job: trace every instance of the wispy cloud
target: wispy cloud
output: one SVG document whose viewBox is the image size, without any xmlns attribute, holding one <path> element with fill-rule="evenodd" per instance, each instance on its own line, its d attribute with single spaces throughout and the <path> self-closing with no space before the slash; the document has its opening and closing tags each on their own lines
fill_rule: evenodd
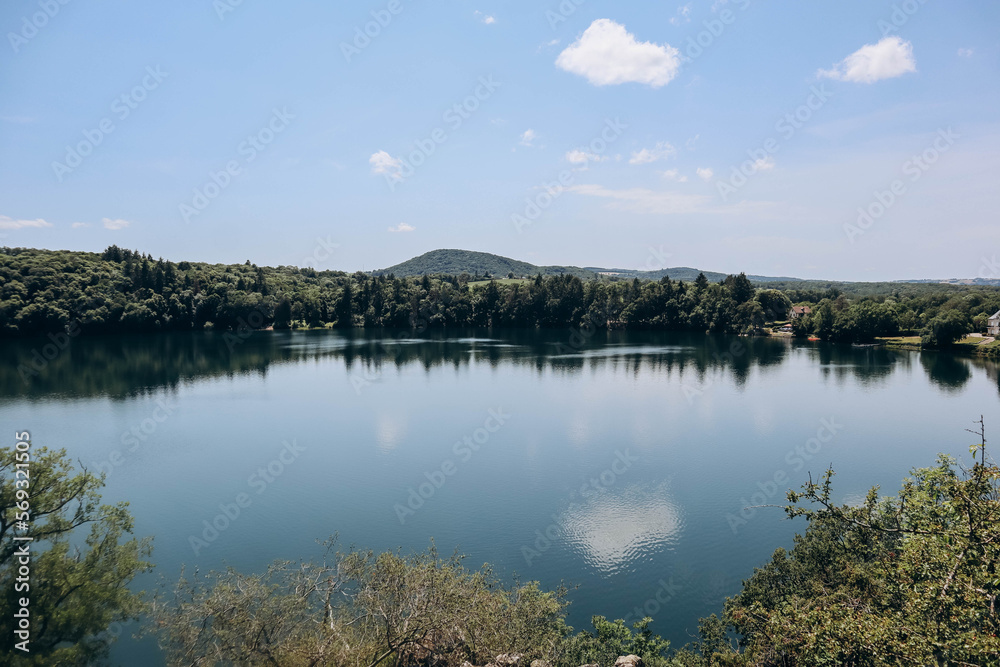
<svg viewBox="0 0 1000 667">
<path fill-rule="evenodd" d="M 537 135 L 534 130 L 529 128 L 520 136 L 520 145 L 527 147 L 533 146 L 533 142 Z"/>
<path fill-rule="evenodd" d="M 968 58 L 972 57 L 974 52 L 972 48 L 958 48 L 957 54 L 961 57 Z"/>
<path fill-rule="evenodd" d="M 608 156 L 603 156 L 580 149 L 569 150 L 565 155 L 565 159 L 572 164 L 576 165 L 585 169 L 590 162 L 600 162 L 608 159 Z"/>
<path fill-rule="evenodd" d="M 644 148 L 639 151 L 633 152 L 629 160 L 629 164 L 645 164 L 668 158 L 676 153 L 676 149 L 669 142 L 660 142 L 651 148 Z"/>
<path fill-rule="evenodd" d="M 482 23 L 489 25 L 495 23 L 496 21 L 495 17 L 491 15 L 487 15 L 477 10 L 474 14 L 480 19 Z"/>
<path fill-rule="evenodd" d="M 666 180 L 684 183 L 688 181 L 687 176 L 680 174 L 679 169 L 672 169 L 661 172 L 663 176 Z"/>
<path fill-rule="evenodd" d="M 105 228 L 111 230 L 120 230 L 126 228 L 132 224 L 128 221 L 123 219 L 118 219 L 102 218 L 102 223 Z"/>
<path fill-rule="evenodd" d="M 536 53 L 538 53 L 545 49 L 550 48 L 559 44 L 561 39 L 553 39 L 549 41 L 542 44 L 537 48 Z"/>
<path fill-rule="evenodd" d="M 683 24 L 690 23 L 691 3 L 678 7 L 676 15 L 670 18 L 670 23 L 676 26 Z"/>
<path fill-rule="evenodd" d="M 711 180 L 714 175 L 713 169 L 709 168 L 697 168 L 696 172 L 699 177 L 706 182 Z"/>
<path fill-rule="evenodd" d="M 415 227 L 401 221 L 397 226 L 388 228 L 388 232 L 399 233 L 412 232 L 416 230 Z"/>
<path fill-rule="evenodd" d="M 640 42 L 620 24 L 608 19 L 598 19 L 591 24 L 580 38 L 559 54 L 555 65 L 564 70 L 584 77 L 592 84 L 598 86 L 613 85 L 631 82 L 645 84 L 655 88 L 662 87 L 675 78 L 680 68 L 679 50 L 667 44 L 657 44 L 649 42 Z"/>
<path fill-rule="evenodd" d="M 862 47 L 829 70 L 819 70 L 819 76 L 837 80 L 862 83 L 870 83 L 900 76 L 906 73 L 917 71 L 911 43 L 903 40 L 897 36 L 889 36 L 874 44 L 868 44 Z"/>
<path fill-rule="evenodd" d="M 0 215 L 0 229 L 14 230 L 28 228 L 46 228 L 54 226 L 41 218 L 33 220 L 17 219 L 13 219 L 7 216 Z"/>
<path fill-rule="evenodd" d="M 611 200 L 610 207 L 621 210 L 627 210 L 639 213 L 666 215 L 707 211 L 713 203 L 712 198 L 704 195 L 690 195 L 671 192 L 655 191 L 643 188 L 633 188 L 616 190 L 593 184 L 583 184 L 567 188 L 571 192 L 582 195 L 603 198 Z"/>
<path fill-rule="evenodd" d="M 90 225 L 89 223 L 81 222 L 73 222 L 71 226 L 73 229 L 89 227 Z"/>
</svg>

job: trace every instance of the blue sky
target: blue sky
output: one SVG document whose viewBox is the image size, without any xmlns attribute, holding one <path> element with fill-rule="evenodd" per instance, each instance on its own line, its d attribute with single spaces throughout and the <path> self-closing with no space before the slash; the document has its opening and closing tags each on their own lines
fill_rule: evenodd
<svg viewBox="0 0 1000 667">
<path fill-rule="evenodd" d="M 0 10 L 0 244 L 98 251 L 112 243 L 176 260 L 304 265 L 347 270 L 382 268 L 437 247 L 483 250 L 537 263 L 657 269 L 680 264 L 720 271 L 852 280 L 1000 276 L 1000 186 L 1000 4 L 984 0 L 765 2 L 758 0 L 611 3 L 586 0 L 527 2 L 384 0 L 344 3 L 244 0 L 156 2 L 7 1 Z"/>
</svg>

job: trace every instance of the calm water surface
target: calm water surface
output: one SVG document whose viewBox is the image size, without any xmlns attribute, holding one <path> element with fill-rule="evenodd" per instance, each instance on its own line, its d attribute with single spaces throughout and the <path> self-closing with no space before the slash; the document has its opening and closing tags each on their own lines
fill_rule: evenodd
<svg viewBox="0 0 1000 667">
<path fill-rule="evenodd" d="M 720 610 L 722 601 L 779 546 L 787 546 L 804 524 L 786 520 L 780 509 L 741 510 L 746 506 L 782 502 L 785 490 L 834 465 L 837 500 L 859 499 L 872 484 L 892 493 L 911 467 L 931 465 L 938 451 L 967 457 L 971 436 L 962 430 L 981 414 L 998 425 L 998 366 L 948 355 L 843 347 L 794 341 L 642 333 L 572 336 L 567 332 L 475 332 L 417 336 L 391 333 L 257 332 L 243 340 L 211 334 L 79 339 L 28 383 L 15 370 L 42 341 L 5 342 L 0 353 L 0 417 L 6 429 L 30 429 L 36 446 L 65 447 L 72 457 L 108 473 L 105 501 L 129 500 L 139 535 L 155 535 L 155 572 L 138 583 L 152 590 L 160 575 L 175 580 L 182 567 L 263 569 L 270 560 L 309 558 L 321 552 L 315 541 L 338 532 L 342 546 L 420 551 L 433 539 L 443 553 L 458 547 L 472 568 L 489 561 L 501 576 L 575 585 L 569 622 L 581 629 L 595 613 L 613 618 L 651 615 L 656 629 L 679 647 L 696 635 L 698 618 Z M 210 542 L 191 542 L 240 493 L 250 498 L 250 505 Z M 114 650 L 118 665 L 160 663 L 152 643 L 124 640 Z"/>
</svg>

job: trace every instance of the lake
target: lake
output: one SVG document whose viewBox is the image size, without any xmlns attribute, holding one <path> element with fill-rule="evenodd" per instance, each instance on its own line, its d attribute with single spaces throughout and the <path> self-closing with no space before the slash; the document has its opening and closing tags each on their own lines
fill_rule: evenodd
<svg viewBox="0 0 1000 667">
<path fill-rule="evenodd" d="M 654 618 L 654 629 L 679 646 L 694 638 L 699 617 L 720 611 L 723 599 L 779 546 L 789 547 L 803 520 L 787 521 L 779 508 L 743 508 L 784 502 L 784 493 L 834 465 L 837 501 L 856 501 L 874 484 L 893 494 L 910 468 L 932 465 L 939 451 L 968 461 L 972 421 L 985 414 L 988 434 L 995 430 L 1000 376 L 994 363 L 933 353 L 903 352 L 780 339 L 613 332 L 589 335 L 567 331 L 360 332 L 257 332 L 244 336 L 201 334 L 79 338 L 28 382 L 16 372 L 46 341 L 5 341 L 0 352 L 0 415 L 7 431 L 29 429 L 35 446 L 62 447 L 92 469 L 108 472 L 104 501 L 130 501 L 137 535 L 153 535 L 155 571 L 137 583 L 152 590 L 161 576 L 175 581 L 181 568 L 263 570 L 269 561 L 319 556 L 317 541 L 336 533 L 343 548 L 423 550 L 433 541 L 445 555 L 458 548 L 473 569 L 488 561 L 502 577 L 572 585 L 570 621 L 577 629 L 588 627 L 590 616 Z M 162 663 L 152 642 L 123 639 L 113 653 L 118 665 Z M 232 520 L 218 516 L 237 503 L 244 505 Z"/>
</svg>

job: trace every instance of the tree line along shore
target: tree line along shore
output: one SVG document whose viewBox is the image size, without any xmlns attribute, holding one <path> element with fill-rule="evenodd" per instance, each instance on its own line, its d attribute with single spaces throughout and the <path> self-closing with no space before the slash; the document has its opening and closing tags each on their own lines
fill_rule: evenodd
<svg viewBox="0 0 1000 667">
<path fill-rule="evenodd" d="M 89 334 L 209 330 L 376 327 L 421 329 L 458 327 L 579 328 L 679 331 L 759 335 L 789 324 L 793 335 L 866 345 L 887 337 L 925 348 L 946 348 L 970 333 L 985 331 L 988 316 L 1000 309 L 1000 289 L 987 286 L 961 286 L 927 283 L 818 283 L 794 281 L 753 284 L 743 273 L 712 282 L 702 274 L 687 282 L 664 277 L 658 280 L 582 279 L 571 274 L 505 279 L 471 274 L 398 277 L 285 266 L 262 267 L 249 263 L 231 265 L 168 261 L 112 245 L 102 253 L 0 248 L 0 336 L 40 336 L 74 327 Z M 976 346 L 979 354 L 996 355 L 999 345 Z M 808 307 L 808 313 L 790 320 L 792 305 Z"/>
</svg>

